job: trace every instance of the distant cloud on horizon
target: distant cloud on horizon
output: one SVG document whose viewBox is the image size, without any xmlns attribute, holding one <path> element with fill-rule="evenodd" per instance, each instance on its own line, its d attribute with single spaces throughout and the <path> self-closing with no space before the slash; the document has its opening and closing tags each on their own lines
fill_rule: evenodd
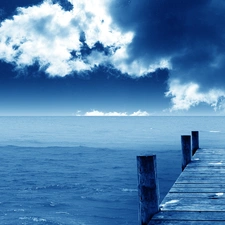
<svg viewBox="0 0 225 225">
<path fill-rule="evenodd" d="M 150 116 L 150 114 L 148 112 L 139 110 L 136 112 L 132 112 L 134 113 L 129 114 L 126 112 L 115 112 L 117 111 L 111 112 L 104 112 L 96 110 L 91 110 L 93 111 L 83 113 L 80 111 L 76 111 L 78 112 L 74 115 L 77 116 Z"/>
</svg>

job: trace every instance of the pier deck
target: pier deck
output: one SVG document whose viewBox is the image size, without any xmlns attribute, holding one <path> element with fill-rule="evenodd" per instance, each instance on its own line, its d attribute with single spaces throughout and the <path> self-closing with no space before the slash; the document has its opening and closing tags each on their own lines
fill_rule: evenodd
<svg viewBox="0 0 225 225">
<path fill-rule="evenodd" d="M 160 212 L 154 215 L 148 225 L 182 225 L 186 224 L 197 225 L 207 225 L 211 224 L 220 225 L 225 224 L 225 149 L 198 149 L 191 161 L 180 175 L 160 205 Z"/>
</svg>

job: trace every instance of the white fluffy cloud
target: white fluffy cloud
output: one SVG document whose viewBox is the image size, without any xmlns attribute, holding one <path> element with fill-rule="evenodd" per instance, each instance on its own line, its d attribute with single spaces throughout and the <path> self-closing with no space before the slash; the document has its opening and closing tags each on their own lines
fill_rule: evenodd
<svg viewBox="0 0 225 225">
<path fill-rule="evenodd" d="M 113 21 L 107 10 L 110 0 L 91 0 L 87 1 L 83 0 L 69 0 L 74 8 L 70 11 L 66 11 L 58 4 L 53 4 L 50 0 L 46 0 L 42 4 L 26 8 L 17 8 L 17 14 L 10 19 L 7 19 L 2 22 L 0 28 L 0 59 L 12 64 L 16 65 L 17 69 L 22 69 L 33 64 L 38 63 L 41 69 L 51 76 L 64 76 L 75 71 L 77 72 L 91 70 L 96 66 L 103 64 L 110 64 L 122 72 L 132 75 L 140 76 L 152 71 L 157 66 L 164 67 L 168 66 L 168 61 L 164 60 L 160 61 L 153 65 L 146 66 L 140 62 L 133 61 L 129 63 L 127 48 L 132 41 L 135 34 L 132 31 L 123 33 Z M 96 43 L 101 43 L 102 47 L 107 50 L 107 54 L 103 51 L 99 51 L 95 47 Z M 84 42 L 89 50 L 88 54 L 84 54 Z"/>
<path fill-rule="evenodd" d="M 150 116 L 150 114 L 148 112 L 139 110 L 137 112 L 133 112 L 133 113 L 129 115 L 131 116 Z"/>
<path fill-rule="evenodd" d="M 125 52 L 121 55 L 121 59 L 125 58 L 126 50 L 127 45 L 132 41 L 133 36 L 133 32 L 122 33 L 117 27 L 113 25 L 111 18 L 107 13 L 106 6 L 108 1 L 92 0 L 88 1 L 82 0 L 78 1 L 70 0 L 74 7 L 72 11 L 64 11 L 60 5 L 54 4 L 50 1 L 45 1 L 43 4 L 26 8 L 17 8 L 17 14 L 11 19 L 7 19 L 1 23 L 0 32 L 0 58 L 5 61 L 15 64 L 17 68 L 21 68 L 32 65 L 37 62 L 44 71 L 53 76 L 55 75 L 64 76 L 75 71 L 89 70 L 96 65 L 107 63 L 109 62 L 114 64 L 115 59 L 114 55 L 118 49 Z M 104 53 L 93 50 L 88 56 L 83 57 L 81 52 L 83 44 L 81 40 L 81 34 L 89 49 L 92 49 L 97 42 L 101 43 L 104 47 L 108 49 L 109 53 L 108 58 Z M 71 52 L 75 52 L 76 57 L 72 57 Z"/>
<path fill-rule="evenodd" d="M 81 112 L 82 111 L 77 111 L 76 116 L 150 116 L 150 114 L 148 112 L 139 110 L 136 112 L 132 112 L 134 113 L 129 114 L 126 112 L 104 112 L 96 110 L 92 110 L 92 111 L 84 113 L 83 115 Z"/>
<path fill-rule="evenodd" d="M 182 110 L 189 110 L 191 107 L 199 105 L 201 103 L 206 103 L 213 107 L 215 111 L 219 109 L 220 109 L 224 108 L 224 105 L 225 91 L 217 89 L 212 89 L 207 92 L 200 92 L 200 88 L 198 84 L 192 82 L 183 84 L 178 80 L 171 80 L 170 84 L 169 85 L 169 90 L 166 94 L 167 97 L 171 97 L 171 98 L 173 105 L 171 109 L 171 111 Z"/>
</svg>

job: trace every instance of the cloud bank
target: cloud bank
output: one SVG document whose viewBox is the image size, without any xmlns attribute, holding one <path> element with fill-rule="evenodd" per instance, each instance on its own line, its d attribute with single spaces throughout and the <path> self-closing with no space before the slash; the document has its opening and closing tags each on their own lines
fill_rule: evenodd
<svg viewBox="0 0 225 225">
<path fill-rule="evenodd" d="M 111 112 L 104 112 L 96 110 L 92 110 L 92 111 L 84 113 L 83 115 L 79 110 L 76 114 L 76 116 L 150 116 L 150 114 L 148 112 L 139 110 L 136 112 L 132 112 L 134 113 L 129 114 L 126 112 L 115 112 L 117 111 Z"/>
</svg>

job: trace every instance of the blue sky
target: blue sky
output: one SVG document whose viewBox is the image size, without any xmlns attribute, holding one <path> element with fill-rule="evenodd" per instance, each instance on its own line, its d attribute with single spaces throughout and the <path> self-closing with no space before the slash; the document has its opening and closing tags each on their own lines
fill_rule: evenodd
<svg viewBox="0 0 225 225">
<path fill-rule="evenodd" d="M 141 0 L 111 0 L 56 0 L 52 1 L 26 0 L 17 1 L 1 0 L 0 5 L 0 115 L 123 115 L 127 116 L 166 115 L 224 115 L 225 109 L 225 26 L 225 4 L 223 0 L 211 1 L 207 0 L 191 1 L 181 0 Z"/>
</svg>

